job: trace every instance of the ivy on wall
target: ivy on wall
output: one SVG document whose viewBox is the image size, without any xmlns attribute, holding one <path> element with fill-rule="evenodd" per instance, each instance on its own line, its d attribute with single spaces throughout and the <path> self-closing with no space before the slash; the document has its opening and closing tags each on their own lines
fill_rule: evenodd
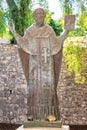
<svg viewBox="0 0 87 130">
<path fill-rule="evenodd" d="M 65 41 L 64 52 L 63 50 L 64 54 L 64 58 L 68 69 L 68 73 L 69 75 L 73 74 L 74 80 L 76 84 L 82 84 L 86 82 L 87 78 L 87 51 L 86 40 L 84 41 L 83 42 L 84 38 L 82 41 L 82 37 L 81 40 L 79 38 L 79 42 L 77 39 L 76 42 L 74 37 L 72 40 L 67 40 Z"/>
</svg>

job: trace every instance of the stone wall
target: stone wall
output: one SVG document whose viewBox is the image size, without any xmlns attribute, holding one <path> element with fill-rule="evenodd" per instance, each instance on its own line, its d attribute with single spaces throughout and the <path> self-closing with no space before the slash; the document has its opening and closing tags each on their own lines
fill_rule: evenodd
<svg viewBox="0 0 87 130">
<path fill-rule="evenodd" d="M 20 123 L 26 120 L 27 108 L 27 85 L 22 68 L 20 60 L 18 53 L 17 46 L 12 45 L 0 44 L 0 122 Z M 64 61 L 63 60 L 62 65 L 58 89 L 58 93 L 60 104 L 60 110 L 63 122 L 63 124 L 76 125 L 87 125 L 87 83 L 86 83 L 83 85 L 78 85 L 80 86 L 75 85 L 75 84 L 72 77 L 68 76 L 68 72 Z"/>
<path fill-rule="evenodd" d="M 19 56 L 17 46 L 16 46 L 9 44 L 0 44 L 0 123 L 4 122 L 9 123 L 21 123 L 27 119 L 27 85 L 22 68 L 22 67 Z"/>
<path fill-rule="evenodd" d="M 63 124 L 76 125 L 87 125 L 87 82 L 86 82 L 82 85 L 76 85 L 73 79 L 73 77 L 68 75 L 67 66 L 66 68 L 66 64 L 63 60 L 62 64 L 60 76 L 58 89 L 58 93 L 60 104 L 60 110 L 63 122 Z M 86 45 L 86 41 L 84 37 L 81 38 L 79 38 L 73 39 L 75 43 L 79 43 L 77 42 L 83 43 L 83 42 L 85 43 L 81 45 Z M 86 46 L 82 46 L 84 47 Z M 86 62 L 85 64 L 87 64 Z M 72 39 L 71 40 L 72 42 Z"/>
</svg>

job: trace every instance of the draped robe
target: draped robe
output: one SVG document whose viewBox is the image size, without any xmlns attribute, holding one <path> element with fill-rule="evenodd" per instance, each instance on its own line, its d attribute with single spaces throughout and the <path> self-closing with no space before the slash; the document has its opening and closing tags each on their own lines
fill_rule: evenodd
<svg viewBox="0 0 87 130">
<path fill-rule="evenodd" d="M 51 27 L 49 25 L 45 24 L 45 25 L 41 27 L 37 27 L 34 23 L 32 26 L 28 28 L 24 36 L 22 37 L 17 36 L 16 39 L 18 43 L 19 47 L 23 49 L 23 51 L 20 51 L 20 57 L 21 57 L 24 70 L 28 85 L 28 113 L 30 117 L 32 114 L 35 119 L 45 119 L 47 115 L 55 115 L 57 119 L 58 117 L 59 112 L 58 105 L 57 88 L 59 75 L 61 65 L 62 53 L 62 44 L 65 38 L 66 38 L 66 34 L 64 34 L 58 38 L 57 38 L 55 33 Z"/>
</svg>

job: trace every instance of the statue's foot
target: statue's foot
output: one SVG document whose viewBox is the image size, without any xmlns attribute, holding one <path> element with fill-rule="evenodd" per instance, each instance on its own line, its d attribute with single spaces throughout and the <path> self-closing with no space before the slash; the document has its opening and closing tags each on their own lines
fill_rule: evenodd
<svg viewBox="0 0 87 130">
<path fill-rule="evenodd" d="M 28 116 L 28 121 L 33 121 L 34 119 L 33 115 L 29 115 L 31 116 Z"/>
<path fill-rule="evenodd" d="M 55 116 L 53 115 L 48 115 L 46 118 L 46 120 L 52 122 L 57 120 Z"/>
</svg>

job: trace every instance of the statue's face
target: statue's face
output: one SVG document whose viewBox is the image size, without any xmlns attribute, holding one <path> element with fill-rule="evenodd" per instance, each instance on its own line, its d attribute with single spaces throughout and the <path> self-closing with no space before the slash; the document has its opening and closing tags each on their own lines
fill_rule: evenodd
<svg viewBox="0 0 87 130">
<path fill-rule="evenodd" d="M 43 9 L 39 8 L 40 9 L 36 9 L 34 13 L 34 17 L 37 25 L 39 26 L 43 26 L 45 17 L 45 13 Z"/>
</svg>

